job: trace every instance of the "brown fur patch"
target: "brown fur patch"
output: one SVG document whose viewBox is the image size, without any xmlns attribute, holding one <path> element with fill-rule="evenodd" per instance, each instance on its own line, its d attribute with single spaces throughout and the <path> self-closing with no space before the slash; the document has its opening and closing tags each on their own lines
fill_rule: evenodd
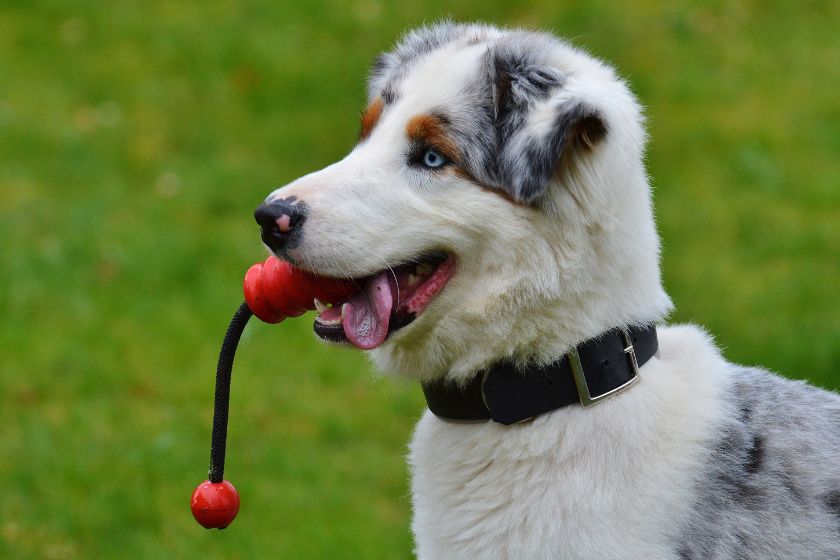
<svg viewBox="0 0 840 560">
<path fill-rule="evenodd" d="M 359 135 L 359 140 L 361 141 L 367 138 L 375 127 L 381 116 L 384 107 L 384 103 L 381 97 L 377 97 L 363 112 L 361 118 L 361 127 Z"/>
<path fill-rule="evenodd" d="M 577 145 L 587 150 L 591 150 L 597 143 L 601 141 L 606 134 L 607 130 L 600 118 L 596 116 L 587 116 L 580 120 L 575 126 L 571 135 L 575 138 Z"/>
<path fill-rule="evenodd" d="M 566 143 L 569 149 L 564 149 L 559 162 L 555 169 L 555 174 L 560 174 L 574 165 L 575 156 L 583 152 L 591 152 L 596 145 L 606 136 L 607 130 L 602 120 L 597 116 L 591 115 L 583 118 L 572 126 L 568 132 L 566 138 Z"/>
<path fill-rule="evenodd" d="M 456 163 L 459 161 L 460 151 L 457 145 L 449 136 L 446 131 L 446 122 L 444 118 L 440 116 L 431 114 L 422 114 L 411 118 L 406 125 L 407 136 L 413 141 L 422 142 L 434 148 L 451 161 Z"/>
</svg>

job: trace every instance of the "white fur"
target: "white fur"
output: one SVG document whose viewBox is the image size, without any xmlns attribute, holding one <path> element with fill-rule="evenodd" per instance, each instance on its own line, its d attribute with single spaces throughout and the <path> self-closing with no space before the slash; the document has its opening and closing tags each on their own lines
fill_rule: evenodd
<svg viewBox="0 0 840 560">
<path fill-rule="evenodd" d="M 591 151 L 578 150 L 556 174 L 545 196 L 535 205 L 516 204 L 451 172 L 425 173 L 406 165 L 406 123 L 414 116 L 457 103 L 488 51 L 509 34 L 491 28 L 470 26 L 463 35 L 413 59 L 396 85 L 397 95 L 367 139 L 342 160 L 272 193 L 272 197 L 298 197 L 308 209 L 303 238 L 287 255 L 300 265 L 325 274 L 363 277 L 431 250 L 444 249 L 457 257 L 457 272 L 444 290 L 416 320 L 369 354 L 381 371 L 424 381 L 443 376 L 462 383 L 488 364 L 504 358 L 535 362 L 555 361 L 575 345 L 615 326 L 662 321 L 672 307 L 659 278 L 659 249 L 643 155 L 645 136 L 639 104 L 611 68 L 570 46 L 541 36 L 523 38 L 542 48 L 545 60 L 565 78 L 562 87 L 534 106 L 518 143 L 547 134 L 558 111 L 579 102 L 597 111 L 607 126 L 607 134 Z M 415 536 L 420 559 L 678 559 L 682 534 L 719 427 L 736 413 L 722 403 L 733 381 L 734 369 L 722 359 L 708 336 L 694 326 L 660 327 L 660 353 L 641 368 L 641 382 L 628 391 L 592 408 L 567 407 L 510 428 L 490 422 L 457 424 L 426 413 L 418 425 L 410 449 Z M 371 79 L 372 97 L 386 85 L 387 75 Z M 408 37 L 402 54 L 409 53 L 419 32 Z M 384 59 L 394 66 L 397 54 Z"/>
<path fill-rule="evenodd" d="M 642 381 L 631 390 L 591 409 L 568 407 L 540 417 L 528 424 L 507 427 L 492 423 L 458 425 L 443 421 L 427 412 L 418 425 L 411 447 L 412 489 L 415 512 L 413 524 L 419 558 L 450 559 L 677 559 L 674 547 L 693 501 L 691 479 L 700 476 L 700 460 L 722 417 L 719 395 L 728 385 L 728 366 L 708 338 L 694 326 L 660 328 L 661 353 L 642 368 Z"/>
</svg>

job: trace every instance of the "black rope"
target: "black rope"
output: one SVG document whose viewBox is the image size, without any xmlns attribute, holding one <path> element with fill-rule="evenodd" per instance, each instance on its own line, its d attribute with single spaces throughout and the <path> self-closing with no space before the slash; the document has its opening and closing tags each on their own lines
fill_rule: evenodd
<svg viewBox="0 0 840 560">
<path fill-rule="evenodd" d="M 223 481 L 227 429 L 228 419 L 231 373 L 236 349 L 243 331 L 253 313 L 244 301 L 233 316 L 223 340 L 217 367 L 215 392 L 213 426 L 212 428 L 209 479 L 212 483 L 219 483 Z"/>
</svg>

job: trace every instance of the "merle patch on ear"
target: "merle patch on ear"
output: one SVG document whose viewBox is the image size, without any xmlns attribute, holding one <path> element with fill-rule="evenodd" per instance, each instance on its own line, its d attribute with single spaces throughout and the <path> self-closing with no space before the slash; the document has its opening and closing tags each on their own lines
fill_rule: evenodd
<svg viewBox="0 0 840 560">
<path fill-rule="evenodd" d="M 509 137 L 501 147 L 499 158 L 499 175 L 516 198 L 526 203 L 531 203 L 537 200 L 545 191 L 558 168 L 579 150 L 592 148 L 606 133 L 606 127 L 598 113 L 581 102 L 570 102 L 557 108 L 552 123 L 544 131 L 532 133 L 525 127 Z"/>
<path fill-rule="evenodd" d="M 562 91 L 566 79 L 558 70 L 544 65 L 532 64 L 520 56 L 493 52 L 491 66 L 495 115 L 497 153 L 497 170 L 499 182 L 515 199 L 525 203 L 533 203 L 541 197 L 559 166 L 577 151 L 591 149 L 605 136 L 607 129 L 601 114 L 581 100 L 572 99 L 550 107 L 550 111 L 534 119 L 533 114 L 538 105 L 543 113 L 552 96 Z"/>
</svg>

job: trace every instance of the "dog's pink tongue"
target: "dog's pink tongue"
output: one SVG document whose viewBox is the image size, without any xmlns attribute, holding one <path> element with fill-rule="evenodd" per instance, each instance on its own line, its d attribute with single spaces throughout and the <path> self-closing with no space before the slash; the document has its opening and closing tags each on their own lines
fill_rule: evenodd
<svg viewBox="0 0 840 560">
<path fill-rule="evenodd" d="M 393 298 L 387 272 L 382 272 L 368 281 L 363 291 L 355 295 L 344 304 L 342 314 L 343 327 L 346 338 L 354 345 L 361 349 L 368 350 L 378 346 L 387 338 L 390 317 L 393 304 Z"/>
</svg>

